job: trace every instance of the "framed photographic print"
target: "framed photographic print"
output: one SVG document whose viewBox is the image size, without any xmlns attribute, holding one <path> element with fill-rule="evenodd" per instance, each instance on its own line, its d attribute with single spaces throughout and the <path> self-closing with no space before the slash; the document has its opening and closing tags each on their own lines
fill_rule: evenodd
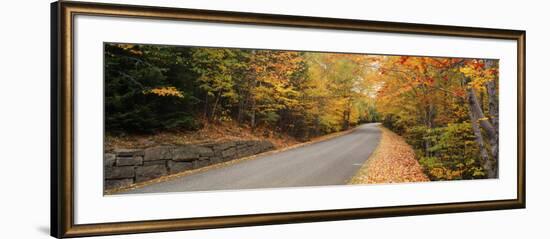
<svg viewBox="0 0 550 239">
<path fill-rule="evenodd" d="M 51 233 L 54 238 L 228 227 L 521 208 L 525 208 L 525 31 L 249 13 L 76 2 L 53 2 L 51 6 L 52 68 Z"/>
</svg>

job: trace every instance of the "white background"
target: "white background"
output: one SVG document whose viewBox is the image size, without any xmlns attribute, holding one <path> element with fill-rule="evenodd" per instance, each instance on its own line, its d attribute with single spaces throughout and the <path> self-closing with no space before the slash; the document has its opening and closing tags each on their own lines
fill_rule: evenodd
<svg viewBox="0 0 550 239">
<path fill-rule="evenodd" d="M 546 74 L 549 36 L 545 22 L 550 20 L 545 11 L 547 7 L 523 2 L 483 1 L 464 1 L 448 3 L 411 1 L 382 1 L 359 3 L 355 1 L 268 1 L 132 1 L 132 3 L 147 3 L 175 5 L 183 7 L 333 17 L 474 26 L 524 29 L 528 31 L 527 86 L 528 116 L 527 121 L 528 197 L 526 210 L 499 211 L 331 222 L 270 226 L 122 236 L 118 238 L 287 238 L 313 237 L 320 238 L 351 237 L 371 237 L 476 238 L 511 238 L 526 235 L 547 235 L 543 228 L 547 223 L 547 214 L 550 210 L 547 188 L 547 171 L 550 166 L 545 149 L 548 130 L 547 121 L 549 114 L 546 110 L 548 83 Z M 0 175 L 3 188 L 0 207 L 0 222 L 3 228 L 0 232 L 3 238 L 47 238 L 49 227 L 49 23 L 49 6 L 47 1 L 21 1 L 4 5 L 2 15 L 1 59 L 2 63 L 0 101 L 2 112 L 0 134 L 2 138 L 2 169 Z"/>
</svg>

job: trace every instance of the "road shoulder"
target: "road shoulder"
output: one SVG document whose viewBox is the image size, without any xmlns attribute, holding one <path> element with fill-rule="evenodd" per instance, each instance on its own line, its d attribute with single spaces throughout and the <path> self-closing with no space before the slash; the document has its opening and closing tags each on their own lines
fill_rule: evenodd
<svg viewBox="0 0 550 239">
<path fill-rule="evenodd" d="M 381 139 L 379 145 L 362 167 L 358 171 L 355 176 L 351 178 L 348 184 L 368 184 L 391 183 L 418 182 L 425 182 L 430 180 L 424 173 L 421 166 L 418 162 L 415 157 L 414 151 L 411 146 L 407 144 L 403 138 L 389 130 L 379 125 L 381 132 Z"/>
</svg>

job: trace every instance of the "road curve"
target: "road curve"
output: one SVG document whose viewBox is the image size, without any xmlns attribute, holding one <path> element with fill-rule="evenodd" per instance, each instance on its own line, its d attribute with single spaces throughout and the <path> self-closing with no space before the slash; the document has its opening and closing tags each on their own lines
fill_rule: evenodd
<svg viewBox="0 0 550 239">
<path fill-rule="evenodd" d="M 341 185 L 346 183 L 357 171 L 369 157 L 380 141 L 380 130 L 377 123 L 360 125 L 350 133 L 323 141 L 277 153 L 261 156 L 255 159 L 247 160 L 228 166 L 209 170 L 163 182 L 124 192 L 121 194 L 172 192 L 247 189 L 307 186 Z"/>
</svg>

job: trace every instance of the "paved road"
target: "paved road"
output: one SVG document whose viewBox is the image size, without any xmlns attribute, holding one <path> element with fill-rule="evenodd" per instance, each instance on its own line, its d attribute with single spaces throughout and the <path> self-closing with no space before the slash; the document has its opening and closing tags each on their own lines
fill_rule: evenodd
<svg viewBox="0 0 550 239">
<path fill-rule="evenodd" d="M 360 125 L 351 133 L 316 143 L 281 152 L 263 156 L 252 160 L 248 160 L 225 167 L 214 169 L 178 178 L 174 180 L 146 186 L 124 193 L 146 193 L 221 190 L 307 186 L 340 185 L 345 184 L 357 171 L 375 149 L 380 139 L 380 131 L 376 123 Z"/>
</svg>

